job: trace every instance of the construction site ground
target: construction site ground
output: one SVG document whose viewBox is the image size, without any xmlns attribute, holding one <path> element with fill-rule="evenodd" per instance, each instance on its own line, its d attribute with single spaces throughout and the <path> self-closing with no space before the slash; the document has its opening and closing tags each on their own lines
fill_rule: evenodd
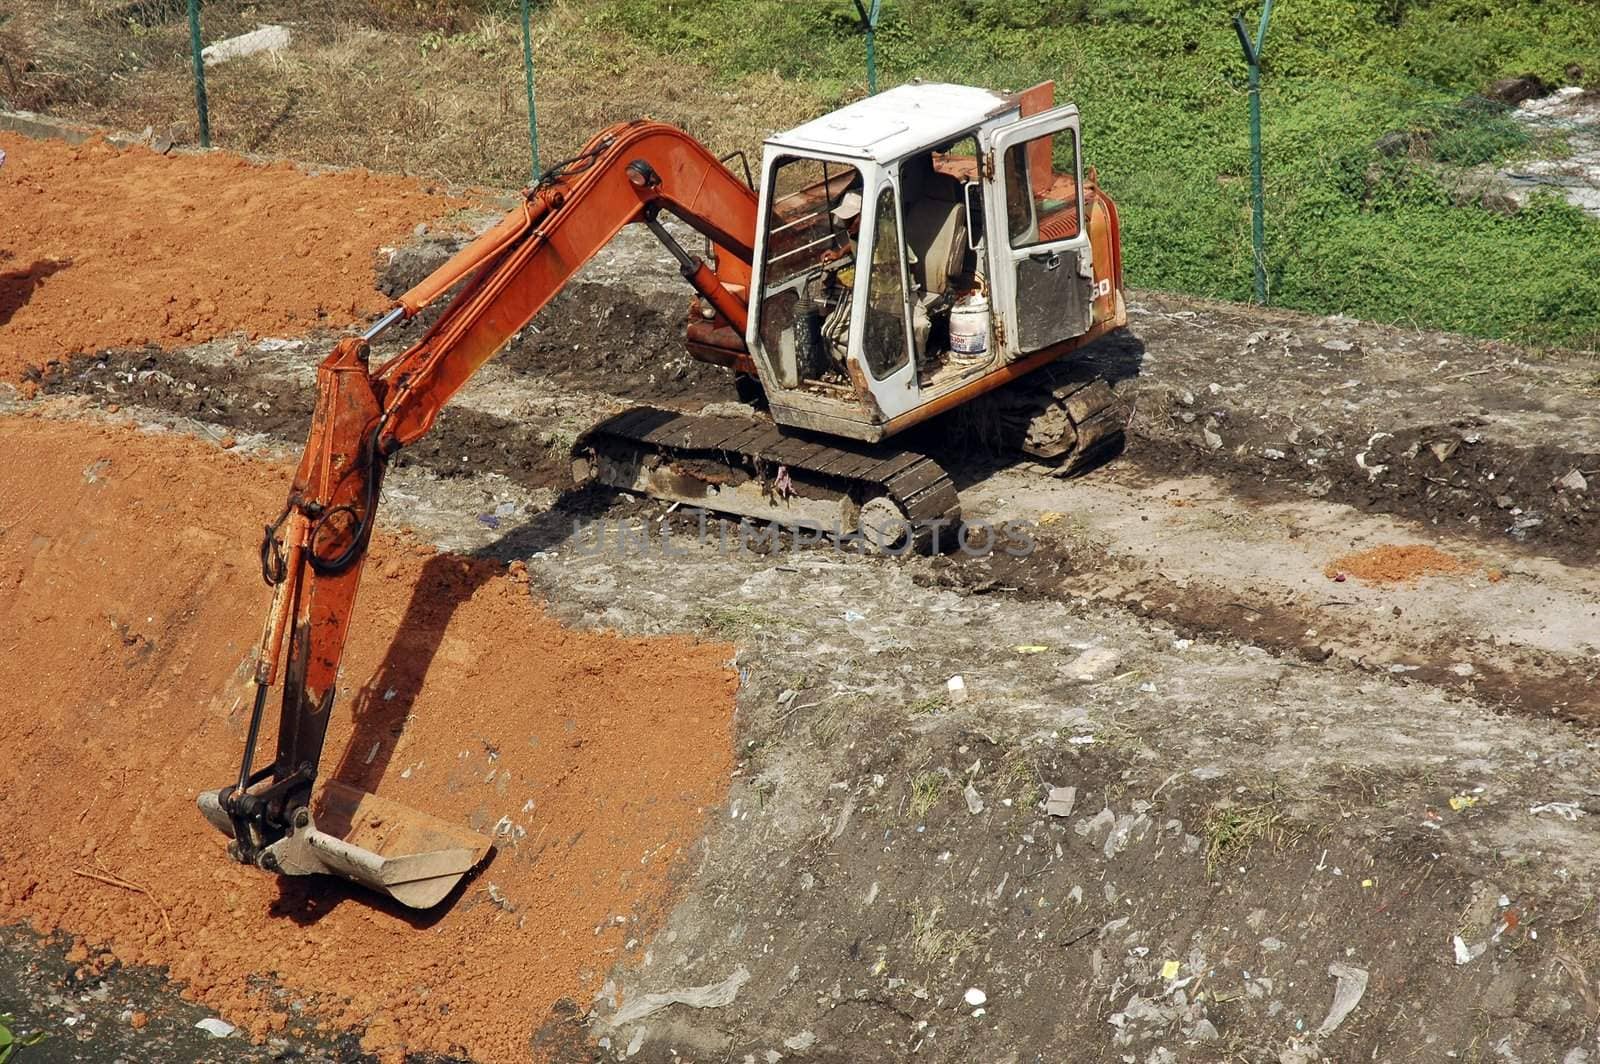
<svg viewBox="0 0 1600 1064">
<path fill-rule="evenodd" d="M 27 207 L 29 142 L 3 137 L 0 344 L 15 371 L 0 388 L 0 677 L 11 707 L 0 730 L 0 1011 L 49 1037 L 21 1060 L 662 1060 L 1587 1061 L 1600 1056 L 1600 935 L 1594 908 L 1600 583 L 1594 567 L 1600 509 L 1600 369 L 1590 360 L 1390 326 L 1131 293 L 1129 331 L 1091 348 L 1088 361 L 1137 404 L 1126 453 L 1073 481 L 966 445 L 944 451 L 970 521 L 1022 522 L 1031 551 L 865 558 L 829 548 L 738 550 L 738 527 L 570 486 L 566 449 L 591 422 L 641 400 L 686 411 L 735 399 L 723 371 L 688 360 L 678 337 L 687 296 L 673 262 L 644 234 L 625 234 L 477 378 L 391 473 L 327 762 L 341 777 L 498 835 L 501 851 L 444 913 L 417 918 L 336 883 L 280 882 L 232 864 L 191 805 L 195 791 L 225 782 L 242 741 L 244 681 L 265 603 L 254 542 L 277 509 L 310 414 L 314 367 L 335 334 L 384 302 L 347 294 L 338 313 L 171 336 L 126 327 L 214 274 L 204 246 L 169 255 L 152 284 L 101 285 L 98 314 L 37 318 L 92 253 L 116 269 L 130 240 L 82 247 L 101 227 L 42 234 Z M 288 272 L 309 293 L 355 274 L 391 296 L 435 266 L 481 217 L 395 181 L 395 213 L 377 228 L 332 211 L 359 255 L 261 256 L 263 285 Z M 112 210 L 137 212 L 147 188 L 284 197 L 321 177 L 242 166 L 187 182 L 210 159 L 149 157 L 177 180 L 131 182 Z M 98 147 L 52 165 L 112 173 L 129 161 Z M 193 1025 L 210 1015 L 239 1028 L 221 1042 Z M 43 278 L 12 263 L 72 262 Z"/>
</svg>

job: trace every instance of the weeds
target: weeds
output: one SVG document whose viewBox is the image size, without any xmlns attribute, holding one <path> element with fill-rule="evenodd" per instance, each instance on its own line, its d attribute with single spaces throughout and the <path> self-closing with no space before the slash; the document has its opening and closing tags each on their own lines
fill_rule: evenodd
<svg viewBox="0 0 1600 1064">
<path fill-rule="evenodd" d="M 967 954 L 976 952 L 979 938 L 971 928 L 955 931 L 942 926 L 943 906 L 935 901 L 930 907 L 913 910 L 911 947 L 914 957 L 923 964 L 941 963 L 951 965 Z"/>
<path fill-rule="evenodd" d="M 772 623 L 772 619 L 762 611 L 747 606 L 713 607 L 705 611 L 703 626 L 718 637 L 730 641 L 745 640 Z"/>
<path fill-rule="evenodd" d="M 808 732 L 818 747 L 825 748 L 833 746 L 843 735 L 852 715 L 852 711 L 860 709 L 864 704 L 862 699 L 844 699 L 834 698 L 821 705 L 808 723 Z"/>
<path fill-rule="evenodd" d="M 1253 845 L 1278 827 L 1283 817 L 1274 803 L 1261 803 L 1255 805 L 1226 807 L 1214 806 L 1207 812 L 1204 825 L 1206 844 L 1207 874 L 1211 875 L 1219 864 L 1232 860 L 1236 855 L 1248 852 Z"/>
<path fill-rule="evenodd" d="M 19 1037 L 11 1030 L 16 1021 L 11 1013 L 0 1013 L 0 1064 L 6 1064 L 11 1061 L 17 1049 L 31 1046 L 43 1041 L 47 1036 L 45 1032 L 35 1032 L 28 1035 Z"/>
<path fill-rule="evenodd" d="M 1002 799 L 1009 798 L 1017 805 L 1024 808 L 1032 807 L 1042 799 L 1044 788 L 1031 758 L 1020 748 L 1005 754 L 992 782 L 991 787 L 996 797 Z"/>
<path fill-rule="evenodd" d="M 912 819 L 921 819 L 937 804 L 944 795 L 948 782 L 947 774 L 938 770 L 926 770 L 915 775 L 911 781 L 911 795 L 908 811 Z"/>
</svg>

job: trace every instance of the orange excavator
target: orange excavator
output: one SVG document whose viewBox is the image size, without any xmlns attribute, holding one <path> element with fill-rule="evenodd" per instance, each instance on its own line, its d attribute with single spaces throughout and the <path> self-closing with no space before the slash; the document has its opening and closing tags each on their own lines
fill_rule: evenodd
<svg viewBox="0 0 1600 1064">
<path fill-rule="evenodd" d="M 237 782 L 198 796 L 201 813 L 229 838 L 233 858 L 279 874 L 339 874 L 420 909 L 439 904 L 492 847 L 484 836 L 317 774 L 336 684 L 387 461 L 426 433 L 448 400 L 627 224 L 644 224 L 676 259 L 693 293 L 685 341 L 692 356 L 727 367 L 766 403 L 767 417 L 690 416 L 641 406 L 594 425 L 573 447 L 574 478 L 748 518 L 819 525 L 878 549 L 900 548 L 959 518 L 957 494 L 937 459 L 888 442 L 907 428 L 987 396 L 1023 451 L 1070 470 L 1119 442 L 1128 412 L 1104 382 L 1058 371 L 1064 357 L 1126 322 L 1116 208 L 1082 164 L 1078 108 L 1054 105 L 1049 83 L 1017 95 L 943 83 L 902 85 L 768 139 L 757 181 L 677 128 L 642 120 L 612 126 L 541 177 L 512 212 L 407 294 L 363 335 L 340 340 L 320 367 L 310 436 L 283 511 L 264 533 L 259 560 L 273 595 L 253 676 L 255 696 Z M 407 349 L 374 369 L 369 347 L 380 334 L 449 296 L 435 322 Z M 283 681 L 273 760 L 254 767 L 268 698 Z M 665 214 L 704 237 L 704 254 L 686 249 Z"/>
</svg>

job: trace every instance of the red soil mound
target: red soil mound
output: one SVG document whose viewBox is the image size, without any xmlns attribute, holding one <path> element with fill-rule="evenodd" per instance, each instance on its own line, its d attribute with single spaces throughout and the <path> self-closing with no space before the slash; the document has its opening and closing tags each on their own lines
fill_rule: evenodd
<svg viewBox="0 0 1600 1064">
<path fill-rule="evenodd" d="M 223 839 L 200 819 L 193 796 L 235 775 L 247 710 L 243 678 L 267 598 L 253 554 L 262 519 L 279 508 L 288 471 L 185 440 L 75 423 L 4 417 L 0 422 L 0 676 L 5 702 L 0 740 L 0 923 L 30 920 L 39 931 L 69 930 L 127 963 L 167 965 L 190 994 L 257 1035 L 306 1023 L 262 985 L 264 976 L 313 1003 L 315 1016 L 339 1026 L 366 1026 L 369 1050 L 462 1051 L 481 1061 L 528 1060 L 530 1036 L 562 997 L 586 1007 L 612 963 L 662 910 L 673 864 L 694 842 L 729 780 L 734 678 L 727 646 L 566 630 L 538 611 L 525 587 L 500 567 L 433 553 L 394 535 L 376 540 L 323 768 L 422 810 L 491 832 L 507 817 L 498 856 L 435 923 L 328 878 L 281 880 L 226 860 Z"/>
<path fill-rule="evenodd" d="M 77 146 L 0 134 L 7 161 L 0 171 L 0 380 L 16 380 L 28 366 L 108 347 L 190 344 L 233 333 L 286 335 L 319 326 L 344 327 L 388 303 L 374 288 L 374 251 L 405 237 L 417 223 L 450 212 L 460 201 L 427 193 L 411 179 L 353 171 L 312 176 L 287 164 L 256 165 L 224 153 L 165 157 L 139 147 L 121 151 L 102 141 Z"/>
<path fill-rule="evenodd" d="M 1424 576 L 1457 574 L 1473 571 L 1475 565 L 1427 545 L 1385 545 L 1342 556 L 1329 563 L 1324 573 L 1331 579 L 1342 573 L 1367 582 L 1384 583 L 1410 582 Z"/>
</svg>

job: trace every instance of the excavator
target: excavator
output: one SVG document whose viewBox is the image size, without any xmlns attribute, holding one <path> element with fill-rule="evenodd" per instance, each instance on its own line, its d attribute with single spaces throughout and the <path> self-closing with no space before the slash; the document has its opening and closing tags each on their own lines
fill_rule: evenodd
<svg viewBox="0 0 1600 1064">
<path fill-rule="evenodd" d="M 959 519 L 957 492 L 937 459 L 891 442 L 908 428 L 987 399 L 1023 451 L 1068 472 L 1120 441 L 1129 413 L 1104 381 L 1058 371 L 1069 354 L 1126 323 L 1117 209 L 1082 161 L 1079 109 L 1055 104 L 1052 82 L 1014 95 L 961 85 L 912 83 L 883 92 L 767 139 L 757 179 L 740 153 L 720 158 L 680 128 L 643 120 L 612 125 L 525 190 L 511 212 L 407 293 L 362 335 L 340 339 L 320 366 L 309 438 L 282 511 L 264 531 L 259 563 L 272 597 L 252 677 L 255 692 L 237 781 L 197 797 L 202 815 L 228 838 L 233 859 L 281 875 L 340 875 L 417 909 L 437 906 L 493 848 L 484 836 L 336 780 L 318 780 L 318 767 L 386 466 L 398 451 L 426 434 L 449 399 L 628 224 L 643 224 L 675 259 L 693 292 L 684 339 L 692 357 L 725 367 L 766 406 L 766 417 L 692 415 L 633 407 L 590 428 L 573 447 L 574 479 L 762 521 L 816 523 L 883 550 L 917 540 L 925 528 Z M 373 341 L 437 303 L 439 314 L 407 349 L 373 366 Z M 274 758 L 256 768 L 267 699 L 282 679 Z"/>
</svg>

